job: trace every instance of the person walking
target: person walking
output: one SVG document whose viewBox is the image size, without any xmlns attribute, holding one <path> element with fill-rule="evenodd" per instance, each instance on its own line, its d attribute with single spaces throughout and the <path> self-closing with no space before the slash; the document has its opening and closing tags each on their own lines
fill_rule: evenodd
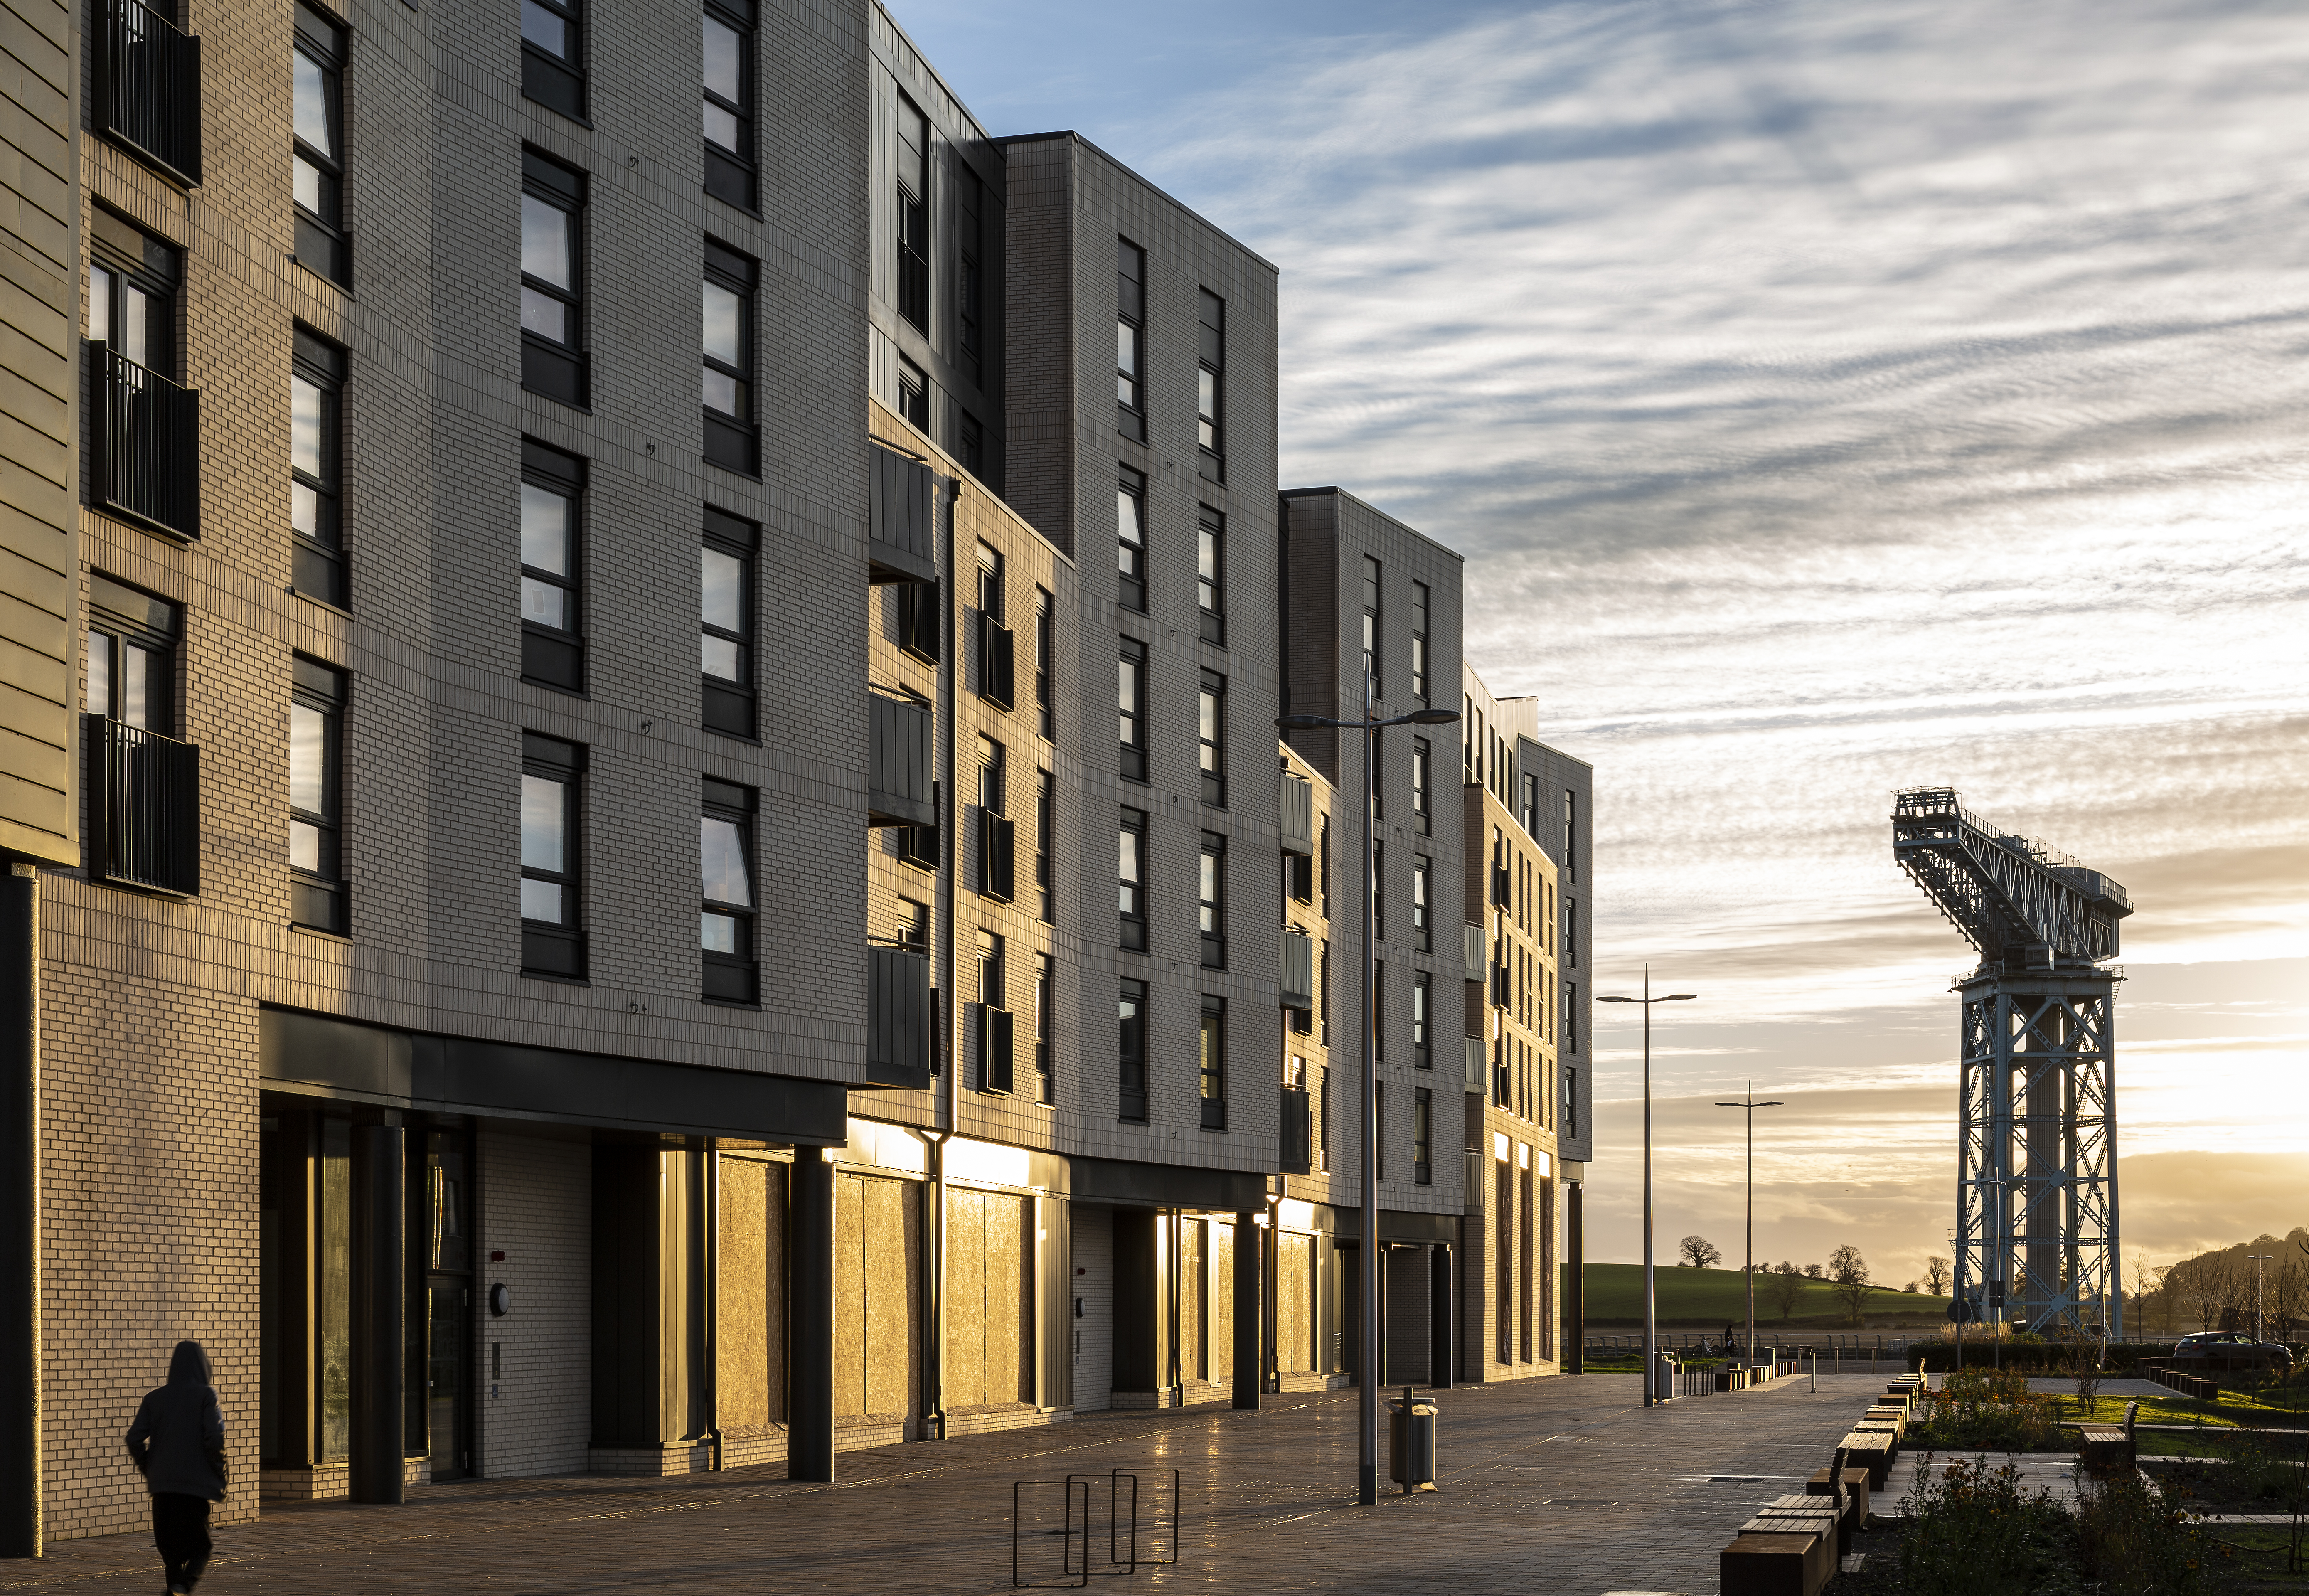
<svg viewBox="0 0 2309 1596">
<path fill-rule="evenodd" d="M 203 1573 L 212 1550 L 208 1524 L 211 1503 L 226 1496 L 227 1474 L 223 1424 L 212 1384 L 209 1362 L 200 1343 L 187 1340 L 176 1343 L 166 1384 L 146 1394 L 125 1439 L 128 1451 L 151 1494 L 154 1540 L 165 1565 L 169 1592 L 191 1593 Z"/>
</svg>

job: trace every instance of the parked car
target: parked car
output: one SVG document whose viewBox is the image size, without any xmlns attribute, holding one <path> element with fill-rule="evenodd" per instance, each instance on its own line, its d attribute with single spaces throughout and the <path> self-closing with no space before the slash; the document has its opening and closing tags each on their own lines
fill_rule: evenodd
<svg viewBox="0 0 2309 1596">
<path fill-rule="evenodd" d="M 2229 1369 L 2270 1369 L 2281 1375 L 2290 1374 L 2293 1363 L 2292 1352 L 2284 1345 L 2261 1341 L 2238 1331 L 2205 1331 L 2181 1338 L 2173 1356 L 2176 1363 L 2197 1362 L 2208 1366 Z"/>
</svg>

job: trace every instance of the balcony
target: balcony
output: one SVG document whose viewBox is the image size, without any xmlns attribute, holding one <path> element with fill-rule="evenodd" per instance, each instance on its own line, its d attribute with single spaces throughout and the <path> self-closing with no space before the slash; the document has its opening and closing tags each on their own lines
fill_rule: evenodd
<svg viewBox="0 0 2309 1596">
<path fill-rule="evenodd" d="M 933 792 L 933 716 L 929 705 L 878 693 L 870 695 L 869 757 L 868 806 L 869 827 L 935 825 L 938 821 Z"/>
<path fill-rule="evenodd" d="M 1284 1087 L 1281 1090 L 1278 1170 L 1284 1175 L 1305 1175 L 1312 1173 L 1311 1118 L 1310 1094 L 1304 1088 Z"/>
<path fill-rule="evenodd" d="M 1464 979 L 1471 983 L 1481 983 L 1486 980 L 1488 956 L 1483 927 L 1476 924 L 1464 924 Z"/>
<path fill-rule="evenodd" d="M 1305 778 L 1285 772 L 1281 786 L 1281 848 L 1285 854 L 1299 856 L 1310 856 L 1314 854 L 1313 786 Z"/>
<path fill-rule="evenodd" d="M 1466 1036 L 1465 1039 L 1465 1056 L 1463 1088 L 1466 1092 L 1480 1096 L 1486 1093 L 1489 1071 L 1483 1037 L 1476 1036 Z"/>
<path fill-rule="evenodd" d="M 919 1089 L 929 1087 L 933 1074 L 932 1038 L 935 1027 L 935 997 L 931 985 L 928 953 L 901 945 L 875 945 L 869 948 L 867 1081 L 869 1085 Z"/>
<path fill-rule="evenodd" d="M 1314 942 L 1311 937 L 1298 931 L 1286 929 L 1282 934 L 1279 1006 L 1289 1011 L 1310 1011 L 1314 1003 Z"/>
<path fill-rule="evenodd" d="M 103 507 L 152 527 L 188 539 L 198 536 L 199 474 L 198 471 L 199 395 L 122 356 L 103 343 L 91 343 L 97 414 L 93 419 L 99 466 L 98 499 Z"/>
<path fill-rule="evenodd" d="M 200 39 L 186 36 L 164 16 L 134 0 L 98 0 L 95 22 L 99 31 L 94 121 L 99 131 L 125 147 L 138 158 L 189 186 L 202 181 Z"/>
<path fill-rule="evenodd" d="M 91 716 L 93 785 L 90 808 L 97 830 L 91 852 L 99 876 L 108 881 L 187 897 L 199 891 L 199 754 L 195 746 L 116 721 Z"/>
<path fill-rule="evenodd" d="M 937 575 L 932 534 L 934 476 L 928 464 L 877 444 L 870 447 L 869 490 L 869 584 L 934 582 Z"/>
</svg>

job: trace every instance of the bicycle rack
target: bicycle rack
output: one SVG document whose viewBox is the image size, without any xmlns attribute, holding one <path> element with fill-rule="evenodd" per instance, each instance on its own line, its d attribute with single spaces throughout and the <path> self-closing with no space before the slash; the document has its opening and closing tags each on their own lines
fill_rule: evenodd
<svg viewBox="0 0 2309 1596">
<path fill-rule="evenodd" d="M 1087 1482 L 1080 1476 L 1063 1480 L 1014 1480 L 1011 1583 L 1013 1588 L 1066 1588 L 1062 1582 L 1071 1581 L 1072 1589 L 1087 1586 L 1089 1576 L 1090 1491 Z M 1030 1581 L 1020 1578 L 1022 1506 L 1028 1489 L 1052 1488 L 1061 1491 L 1064 1505 L 1063 1528 L 1042 1531 L 1038 1533 L 1061 1535 L 1061 1568 L 1056 1580 L 1039 1577 Z M 1081 1540 L 1081 1555 L 1078 1566 L 1074 1553 L 1077 1534 Z M 1079 1526 L 1075 1507 L 1078 1491 L 1081 1502 Z"/>
<path fill-rule="evenodd" d="M 1052 1488 L 1064 1492 L 1065 1517 L 1062 1528 L 1041 1530 L 1039 1534 L 1064 1536 L 1059 1578 L 1078 1589 L 1086 1586 L 1091 1576 L 1134 1575 L 1139 1566 L 1167 1566 L 1180 1562 L 1180 1470 L 1174 1467 L 1121 1467 L 1103 1475 L 1074 1474 L 1062 1480 L 1015 1480 L 1012 1535 L 1012 1588 L 1058 1588 L 1055 1580 L 1021 1578 L 1022 1519 L 1025 1491 Z M 1093 1567 L 1090 1546 L 1094 1499 L 1093 1488 L 1103 1479 L 1108 1488 L 1108 1553 L 1104 1566 Z M 1157 1488 L 1149 1494 L 1147 1530 L 1155 1545 L 1167 1545 L 1164 1557 L 1141 1556 L 1141 1480 Z M 1170 1487 L 1167 1524 L 1161 1511 L 1159 1487 L 1166 1476 Z M 1079 1566 L 1073 1553 L 1077 1534 L 1082 1543 Z M 1076 1503 L 1081 1503 L 1080 1529 L 1077 1527 Z"/>
</svg>

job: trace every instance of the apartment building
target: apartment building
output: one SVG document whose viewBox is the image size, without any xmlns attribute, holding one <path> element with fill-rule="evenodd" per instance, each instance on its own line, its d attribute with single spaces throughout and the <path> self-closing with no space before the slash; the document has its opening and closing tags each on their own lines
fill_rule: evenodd
<svg viewBox="0 0 2309 1596">
<path fill-rule="evenodd" d="M 826 1479 L 843 1449 L 1345 1382 L 1363 1334 L 1342 1287 L 1362 1245 L 1384 1247 L 1381 1378 L 1447 1381 L 1471 1362 L 1470 1123 L 1499 1110 L 1451 1080 L 1458 926 L 1480 916 L 1465 803 L 1446 809 L 1436 734 L 1382 733 L 1368 771 L 1352 737 L 1274 732 L 1285 710 L 1351 716 L 1453 704 L 1459 676 L 1460 557 L 1335 489 L 1277 492 L 1276 268 L 1075 134 L 992 137 L 871 0 L 706 0 L 681 13 L 567 2 L 221 5 L 5 0 L 13 56 L 0 487 L 0 1143 L 13 1150 L 0 1206 L 1 1363 L 41 1400 L 0 1412 L 0 1554 L 142 1524 L 143 1485 L 110 1442 L 181 1335 L 209 1345 L 237 1465 L 228 1522 L 287 1499 L 397 1500 L 411 1484 L 587 1471 L 652 1475 L 770 1462 Z M 1359 1233 L 1357 1050 L 1367 992 L 1379 1054 L 1379 1228 Z M 1356 863 L 1366 781 L 1373 816 L 1371 947 Z"/>
</svg>

